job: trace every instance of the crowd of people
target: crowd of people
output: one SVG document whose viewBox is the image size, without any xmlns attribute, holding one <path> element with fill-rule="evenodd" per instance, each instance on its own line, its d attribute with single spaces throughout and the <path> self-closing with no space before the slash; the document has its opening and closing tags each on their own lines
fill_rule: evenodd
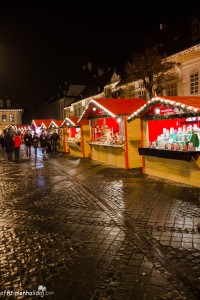
<svg viewBox="0 0 200 300">
<path fill-rule="evenodd" d="M 24 135 L 23 135 L 18 132 L 11 133 L 9 132 L 4 132 L 6 133 L 0 135 L 0 143 L 1 147 L 4 151 L 4 148 L 7 155 L 7 159 L 10 161 L 13 161 L 13 157 L 15 162 L 19 162 L 20 152 L 20 148 L 23 143 L 24 145 L 27 158 L 31 158 L 32 152 L 32 147 L 34 150 L 34 155 L 37 159 L 38 149 L 40 147 L 42 151 L 42 156 L 45 157 L 47 152 L 57 153 L 58 151 L 58 146 L 60 138 L 58 133 L 59 132 L 55 131 L 52 133 L 48 131 L 44 130 L 42 131 L 40 135 L 39 135 L 35 132 L 32 134 L 30 130 L 27 130 Z"/>
</svg>

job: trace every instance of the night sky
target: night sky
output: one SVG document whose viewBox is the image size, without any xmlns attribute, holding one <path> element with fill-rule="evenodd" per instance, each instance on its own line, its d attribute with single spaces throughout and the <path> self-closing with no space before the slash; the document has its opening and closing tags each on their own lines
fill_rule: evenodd
<svg viewBox="0 0 200 300">
<path fill-rule="evenodd" d="M 176 7 L 165 9 L 159 6 L 145 6 L 144 2 L 137 4 L 137 9 L 133 9 L 134 3 L 127 5 L 123 0 L 119 6 L 107 6 L 106 1 L 100 5 L 94 2 L 84 1 L 84 5 L 66 4 L 59 4 L 59 1 L 54 2 L 44 1 L 37 2 L 35 0 L 32 4 L 20 4 L 12 6 L 4 6 L 0 5 L 0 94 L 6 96 L 31 108 L 34 104 L 49 94 L 62 82 L 71 74 L 76 75 L 81 69 L 83 65 L 90 61 L 100 66 L 121 66 L 126 61 L 133 51 L 138 42 L 151 33 L 159 29 L 159 24 L 176 22 L 188 14 L 192 14 L 192 9 Z M 126 4 L 125 7 L 121 5 Z"/>
</svg>

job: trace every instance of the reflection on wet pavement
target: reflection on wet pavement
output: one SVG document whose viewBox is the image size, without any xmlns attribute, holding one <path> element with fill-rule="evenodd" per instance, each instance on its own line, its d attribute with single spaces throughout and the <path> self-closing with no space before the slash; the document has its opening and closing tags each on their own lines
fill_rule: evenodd
<svg viewBox="0 0 200 300">
<path fill-rule="evenodd" d="M 79 300 L 110 299 L 128 300 L 151 299 L 198 299 L 200 288 L 200 234 L 197 227 L 199 220 L 200 212 L 199 189 L 184 185 L 180 185 L 144 175 L 140 170 L 125 170 L 105 165 L 86 159 L 75 158 L 65 154 L 57 155 L 49 153 L 46 158 L 42 158 L 40 150 L 37 158 L 26 159 L 23 146 L 20 155 L 20 163 L 8 162 L 0 149 L 0 204 L 0 295 L 4 290 L 17 291 L 38 291 L 38 286 L 45 287 L 49 299 Z M 24 299 L 19 294 L 16 299 Z M 37 299 L 33 294 L 29 299 Z"/>
</svg>

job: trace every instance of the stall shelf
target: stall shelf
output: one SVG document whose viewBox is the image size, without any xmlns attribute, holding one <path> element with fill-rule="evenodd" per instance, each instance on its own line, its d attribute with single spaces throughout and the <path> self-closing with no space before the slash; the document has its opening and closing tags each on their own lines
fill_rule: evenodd
<svg viewBox="0 0 200 300">
<path fill-rule="evenodd" d="M 79 117 L 75 117 L 71 116 L 73 117 L 66 117 L 60 127 L 63 129 L 63 141 L 65 152 L 66 152 L 74 156 L 85 158 L 83 157 L 89 157 L 90 155 L 90 147 L 84 141 L 84 137 L 89 138 L 89 123 L 85 121 L 81 125 L 77 123 Z"/>
<path fill-rule="evenodd" d="M 85 141 L 90 147 L 90 153 L 91 159 L 119 167 L 128 169 L 131 168 L 138 168 L 142 166 L 142 160 L 138 153 L 138 149 L 141 145 L 140 136 L 140 119 L 136 119 L 132 124 L 127 124 L 127 118 L 133 110 L 137 110 L 145 104 L 145 100 L 138 98 L 105 98 L 101 99 L 91 99 L 78 121 L 79 125 L 85 120 L 89 120 L 90 133 L 90 137 L 85 137 Z"/>
<path fill-rule="evenodd" d="M 176 182 L 187 184 L 194 186 L 200 187 L 200 131 L 200 96 L 171 96 L 169 97 L 157 97 L 150 99 L 140 110 L 132 112 L 127 121 L 130 123 L 137 118 L 141 118 L 141 147 L 138 147 L 138 152 L 142 159 L 142 169 L 143 173 L 159 177 L 160 178 L 172 180 Z"/>
</svg>

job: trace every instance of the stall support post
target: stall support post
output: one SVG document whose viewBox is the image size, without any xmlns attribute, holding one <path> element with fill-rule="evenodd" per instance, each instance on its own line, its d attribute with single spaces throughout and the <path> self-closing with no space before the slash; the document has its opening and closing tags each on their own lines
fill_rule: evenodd
<svg viewBox="0 0 200 300">
<path fill-rule="evenodd" d="M 125 144 L 125 168 L 128 169 L 129 167 L 128 158 L 129 160 L 128 153 L 128 143 L 127 128 L 127 118 L 128 117 L 124 116 L 124 128 Z"/>
<path fill-rule="evenodd" d="M 82 157 L 85 158 L 85 151 L 84 138 L 84 134 L 83 127 L 82 124 L 80 129 L 81 131 L 81 143 L 82 153 Z"/>
<path fill-rule="evenodd" d="M 64 152 L 68 152 L 66 150 L 66 128 L 63 128 L 63 142 Z"/>
<path fill-rule="evenodd" d="M 147 122 L 146 122 L 141 119 L 140 119 L 141 135 L 141 147 L 144 147 L 144 136 L 146 136 L 147 128 L 148 124 L 147 126 Z M 145 173 L 145 159 L 143 155 L 142 158 L 142 172 Z M 145 129 L 144 128 L 144 123 L 145 125 Z M 144 129 L 145 131 L 145 132 L 144 134 Z"/>
</svg>

